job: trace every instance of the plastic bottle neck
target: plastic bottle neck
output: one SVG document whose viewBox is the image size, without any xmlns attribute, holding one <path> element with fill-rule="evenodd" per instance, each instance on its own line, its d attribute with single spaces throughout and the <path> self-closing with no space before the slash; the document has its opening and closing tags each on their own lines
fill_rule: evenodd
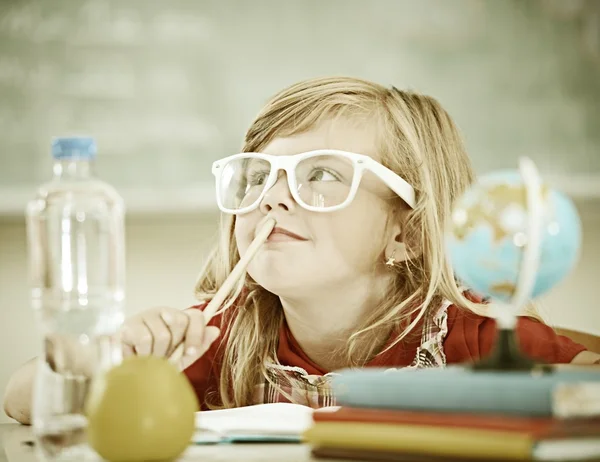
<svg viewBox="0 0 600 462">
<path fill-rule="evenodd" d="M 93 176 L 93 171 L 91 162 L 86 159 L 60 159 L 55 161 L 53 167 L 53 171 L 55 179 L 59 179 L 75 181 L 88 179 Z"/>
</svg>

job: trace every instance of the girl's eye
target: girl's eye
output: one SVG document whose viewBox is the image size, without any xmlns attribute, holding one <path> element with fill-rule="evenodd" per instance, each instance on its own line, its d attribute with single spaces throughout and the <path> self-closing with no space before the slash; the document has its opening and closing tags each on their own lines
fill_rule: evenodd
<svg viewBox="0 0 600 462">
<path fill-rule="evenodd" d="M 249 173 L 247 177 L 247 185 L 250 186 L 258 186 L 264 184 L 268 176 L 268 172 L 262 171 L 255 171 L 253 172 L 249 172 Z"/>
<path fill-rule="evenodd" d="M 322 181 L 326 182 L 333 181 L 340 181 L 339 176 L 332 172 L 328 170 L 320 168 L 317 168 L 312 171 L 308 178 L 309 181 Z"/>
</svg>

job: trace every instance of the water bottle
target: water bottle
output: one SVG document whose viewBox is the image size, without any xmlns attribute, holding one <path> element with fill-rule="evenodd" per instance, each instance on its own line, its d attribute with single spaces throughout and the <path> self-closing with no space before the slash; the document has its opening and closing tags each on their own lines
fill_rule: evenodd
<svg viewBox="0 0 600 462">
<path fill-rule="evenodd" d="M 39 357 L 33 395 L 32 416 L 36 445 L 47 460 L 86 460 L 91 454 L 85 438 L 86 421 L 84 404 L 91 378 L 103 367 L 107 367 L 120 360 L 120 349 L 114 335 L 123 321 L 125 271 L 124 256 L 124 202 L 114 188 L 93 176 L 93 161 L 96 155 L 96 144 L 93 138 L 85 137 L 54 138 L 52 144 L 53 178 L 38 189 L 36 196 L 27 206 L 26 215 L 32 303 L 42 340 L 42 353 Z"/>
</svg>

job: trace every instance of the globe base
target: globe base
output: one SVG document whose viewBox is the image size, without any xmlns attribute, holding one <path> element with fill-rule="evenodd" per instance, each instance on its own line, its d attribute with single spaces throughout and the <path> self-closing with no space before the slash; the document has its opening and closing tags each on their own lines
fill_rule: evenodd
<svg viewBox="0 0 600 462">
<path fill-rule="evenodd" d="M 490 355 L 474 363 L 470 368 L 475 371 L 531 371 L 547 373 L 554 371 L 551 365 L 541 363 L 536 361 L 522 353 L 519 347 L 515 330 L 502 328 L 498 330 L 498 335 L 492 351 Z"/>
</svg>

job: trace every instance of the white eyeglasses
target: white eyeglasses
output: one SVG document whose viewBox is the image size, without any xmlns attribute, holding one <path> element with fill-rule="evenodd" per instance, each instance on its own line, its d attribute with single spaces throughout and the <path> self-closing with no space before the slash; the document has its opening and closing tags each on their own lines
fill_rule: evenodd
<svg viewBox="0 0 600 462">
<path fill-rule="evenodd" d="M 341 209 L 350 204 L 355 196 L 364 172 L 368 170 L 374 174 L 411 207 L 415 208 L 415 192 L 411 185 L 392 171 L 370 157 L 365 155 L 336 150 L 317 150 L 289 156 L 278 156 L 259 153 L 241 153 L 213 162 L 212 172 L 216 179 L 216 197 L 219 208 L 225 213 L 236 214 L 247 213 L 257 208 L 270 188 L 276 183 L 280 169 L 286 172 L 290 192 L 295 201 L 306 210 L 318 212 L 329 212 Z"/>
</svg>

